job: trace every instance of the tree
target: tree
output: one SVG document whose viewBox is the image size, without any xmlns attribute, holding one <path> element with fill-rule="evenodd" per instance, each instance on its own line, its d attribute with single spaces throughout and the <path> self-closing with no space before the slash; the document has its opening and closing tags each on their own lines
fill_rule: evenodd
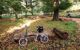
<svg viewBox="0 0 80 50">
<path fill-rule="evenodd" d="M 13 9 L 14 13 L 16 17 L 16 19 L 18 19 L 18 15 L 17 14 L 21 12 L 22 12 L 22 7 L 23 7 L 19 1 L 14 1 L 14 2 L 11 6 Z"/>
<path fill-rule="evenodd" d="M 0 2 L 0 19 L 3 17 L 1 16 L 4 12 L 5 11 L 4 8 L 1 4 Z"/>
<path fill-rule="evenodd" d="M 0 0 L 0 18 L 2 18 L 2 14 L 8 13 L 9 12 L 9 8 L 8 7 L 4 1 L 5 0 Z"/>
<path fill-rule="evenodd" d="M 44 11 L 49 12 L 53 12 L 53 19 L 51 20 L 59 20 L 59 12 L 60 10 L 64 10 L 68 8 L 72 5 L 69 1 L 70 0 L 40 0 L 42 1 L 45 6 L 46 4 L 46 8 L 44 5 L 45 9 L 43 9 Z M 49 8 L 47 8 L 48 6 Z M 51 7 L 52 8 L 50 8 L 50 7 Z M 49 11 L 46 11 L 47 10 Z"/>
<path fill-rule="evenodd" d="M 43 10 L 44 14 L 53 13 L 54 9 L 53 2 L 50 0 L 41 0 L 43 3 L 42 12 Z"/>
<path fill-rule="evenodd" d="M 34 11 L 35 9 L 33 8 L 37 7 L 38 3 L 37 5 L 38 1 L 39 0 L 25 0 L 26 6 L 26 8 L 31 9 L 31 11 L 29 10 L 30 11 L 26 10 L 29 12 L 33 15 L 34 15 Z"/>
<path fill-rule="evenodd" d="M 22 7 L 21 1 L 22 3 L 22 0 L 0 0 L 0 17 L 1 18 L 3 17 L 1 15 L 4 14 L 11 12 L 9 11 L 12 10 L 15 15 L 16 19 L 18 19 L 18 13 L 20 13 L 25 9 L 23 5 Z"/>
<path fill-rule="evenodd" d="M 8 5 L 9 7 L 13 12 L 15 15 L 16 19 L 18 19 L 18 13 L 22 12 L 25 8 L 24 7 L 23 5 L 22 7 L 21 0 L 6 0 L 5 2 L 7 3 L 7 7 Z"/>
<path fill-rule="evenodd" d="M 55 3 L 54 9 L 53 20 L 58 20 L 59 18 L 58 19 L 59 15 L 59 0 L 54 0 L 54 5 Z"/>
</svg>

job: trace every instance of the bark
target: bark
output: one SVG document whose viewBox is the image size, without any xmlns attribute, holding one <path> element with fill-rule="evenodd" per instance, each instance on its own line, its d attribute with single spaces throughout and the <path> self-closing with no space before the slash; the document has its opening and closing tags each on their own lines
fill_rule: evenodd
<svg viewBox="0 0 80 50">
<path fill-rule="evenodd" d="M 56 9 L 55 11 L 54 9 L 53 20 L 59 20 L 59 9 Z"/>
<path fill-rule="evenodd" d="M 33 13 L 33 9 L 32 0 L 31 1 L 30 5 L 31 7 L 31 14 L 34 15 Z"/>
<path fill-rule="evenodd" d="M 52 21 L 53 20 L 59 20 L 59 0 L 55 0 L 55 7 L 53 17 Z"/>
<path fill-rule="evenodd" d="M 34 15 L 33 12 L 33 7 L 31 13 L 33 15 Z"/>
<path fill-rule="evenodd" d="M 0 19 L 2 19 L 2 12 L 0 12 Z"/>
<path fill-rule="evenodd" d="M 19 19 L 17 13 L 15 11 L 15 15 L 16 19 Z"/>
<path fill-rule="evenodd" d="M 31 3 L 31 14 L 34 15 L 33 12 L 33 7 Z"/>
<path fill-rule="evenodd" d="M 0 19 L 2 19 L 2 16 L 0 14 Z"/>
</svg>

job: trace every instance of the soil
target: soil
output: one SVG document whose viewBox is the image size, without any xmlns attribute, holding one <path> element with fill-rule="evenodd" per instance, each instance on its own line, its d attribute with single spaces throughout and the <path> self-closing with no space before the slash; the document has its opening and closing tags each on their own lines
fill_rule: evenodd
<svg viewBox="0 0 80 50">
<path fill-rule="evenodd" d="M 38 48 L 38 50 L 58 50 L 59 49 L 59 50 L 79 50 L 80 49 L 80 46 L 74 45 L 75 43 L 74 42 L 70 42 L 67 40 L 67 41 L 66 40 L 60 40 L 59 39 L 54 41 L 54 40 L 49 40 L 49 42 L 48 43 L 34 42 L 34 41 L 33 42 L 30 42 L 34 44 L 34 46 L 36 46 Z M 76 35 L 79 38 L 80 37 L 80 19 L 77 18 L 65 18 L 65 19 L 67 19 L 67 20 L 75 21 L 78 24 L 77 27 L 78 27 L 77 34 Z M 7 43 L 6 46 L 7 46 L 7 49 L 9 47 L 10 50 L 12 50 L 12 48 L 15 48 L 18 47 L 20 45 L 14 43 L 12 44 L 12 43 L 9 43 L 10 41 L 8 43 L 7 42 L 4 42 Z M 26 46 L 22 48 L 27 48 L 28 49 L 29 48 L 30 50 L 35 50 L 34 47 L 30 49 L 29 46 L 30 43 L 29 43 L 28 46 Z M 28 23 L 28 27 L 32 22 L 30 21 L 30 23 Z M 9 37 L 9 39 L 6 40 L 12 39 L 12 37 L 11 38 Z M 68 42 L 67 45 L 66 44 L 65 42 Z M 38 20 L 34 20 L 34 22 Z M 24 25 L 27 24 L 26 22 Z M 7 44 L 9 43 L 10 45 Z M 4 44 L 4 46 L 6 45 Z M 13 47 L 11 48 L 11 46 Z M 12 34 L 10 35 L 11 36 Z M 6 48 L 6 47 L 3 47 Z M 26 50 L 26 49 L 23 49 Z M 22 29 L 21 30 L 22 31 Z M 68 43 L 70 43 L 68 44 Z M 58 44 L 56 45 L 56 44 Z M 72 44 L 70 45 L 70 44 Z M 69 45 L 67 46 L 67 45 Z M 16 46 L 14 47 L 14 46 Z M 59 46 L 61 46 L 59 47 Z M 66 48 L 68 48 L 66 49 Z M 72 48 L 74 48 L 72 49 Z M 64 19 L 64 18 L 63 18 Z M 17 32 L 18 33 L 18 32 Z M 8 46 L 7 45 L 8 45 Z M 37 46 L 36 46 L 37 45 Z M 75 46 L 76 46 L 76 47 Z"/>
</svg>

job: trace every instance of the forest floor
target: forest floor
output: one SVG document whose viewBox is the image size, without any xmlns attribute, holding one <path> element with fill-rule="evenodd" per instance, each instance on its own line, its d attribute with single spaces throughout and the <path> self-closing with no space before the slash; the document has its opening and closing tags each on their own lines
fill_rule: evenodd
<svg viewBox="0 0 80 50">
<path fill-rule="evenodd" d="M 6 35 L 13 34 L 16 30 L 20 30 L 21 31 L 20 33 L 25 33 L 26 31 L 23 31 L 25 29 L 26 29 L 25 26 L 29 27 L 31 25 L 31 23 L 35 22 L 40 19 L 33 20 L 33 19 L 26 19 L 25 17 L 24 19 L 20 19 L 16 21 L 2 21 L 2 20 L 0 21 L 0 38 L 2 38 L 5 37 Z M 16 33 L 18 33 L 16 32 Z M 22 29 L 23 29 L 23 30 Z"/>
<path fill-rule="evenodd" d="M 77 25 L 78 30 L 75 32 L 77 32 L 76 36 L 78 37 L 76 38 L 80 38 L 80 18 L 72 18 L 72 21 L 74 21 L 78 24 Z"/>
<path fill-rule="evenodd" d="M 21 47 L 18 44 L 11 44 L 11 45 L 7 46 L 7 48 L 8 50 L 26 50 L 27 49 L 27 50 L 79 50 L 80 48 L 79 49 L 76 48 L 77 46 L 73 44 L 74 42 L 69 42 L 65 40 L 56 40 L 53 42 L 53 41 L 50 41 L 48 43 L 40 43 L 40 42 L 30 42 L 30 43 L 28 43 L 28 46 L 25 46 L 25 47 Z M 54 27 L 55 27 L 60 29 L 63 30 L 64 28 L 66 28 L 65 30 L 67 30 L 68 32 L 74 33 L 75 28 L 76 24 L 74 22 L 60 22 L 60 21 L 58 21 L 57 22 L 55 21 L 54 22 L 49 20 L 46 20 L 44 19 L 44 20 L 39 20 L 38 18 L 37 20 L 29 20 L 29 21 L 25 20 L 25 23 L 20 25 L 19 27 L 14 27 L 19 29 L 25 27 L 25 25 L 29 26 L 29 29 L 28 30 L 29 32 L 32 31 L 32 32 L 36 32 L 36 26 L 38 26 L 38 25 L 44 25 L 45 30 L 49 30 L 46 32 L 50 34 L 50 30 Z M 65 18 L 65 19 L 69 19 L 69 20 L 75 21 L 78 24 L 77 26 L 79 28 L 77 31 L 77 35 L 79 35 L 79 32 L 80 32 L 80 19 L 77 18 Z M 66 49 L 65 42 L 68 42 L 69 44 L 68 44 L 69 46 L 67 46 L 67 49 Z M 66 26 L 65 24 L 70 24 Z M 7 32 L 10 32 L 12 28 L 11 28 L 10 31 Z M 69 27 L 67 28 L 67 27 Z M 48 18 L 49 19 L 49 18 Z M 73 28 L 74 27 L 74 28 Z M 78 36 L 79 37 L 79 36 Z M 71 45 L 70 45 L 71 44 Z M 60 47 L 59 47 L 60 46 Z M 75 47 L 76 46 L 76 47 Z"/>
<path fill-rule="evenodd" d="M 30 28 L 29 28 L 31 30 L 32 29 L 33 32 L 36 32 L 36 28 L 35 27 L 39 25 L 43 25 L 46 31 L 47 30 L 47 33 L 51 34 L 50 30 L 54 27 L 59 28 L 60 30 L 66 30 L 66 32 L 69 32 L 69 35 L 72 32 L 71 37 L 69 38 L 69 40 L 60 40 L 58 39 L 58 40 L 55 40 L 55 41 L 54 40 L 50 41 L 46 44 L 38 42 L 37 44 L 36 42 L 32 42 L 32 43 L 28 44 L 28 46 L 27 46 L 28 50 L 80 50 L 80 46 L 79 45 L 80 45 L 80 40 L 76 38 L 80 38 L 80 18 L 62 18 L 65 19 L 65 22 L 60 22 L 60 21 L 58 21 L 56 22 L 54 21 L 54 22 L 53 21 L 50 21 L 48 20 L 46 21 L 46 20 L 41 20 L 41 21 L 38 21 L 34 23 L 30 26 Z M 76 22 L 77 23 L 77 25 L 76 24 L 77 28 L 72 27 L 76 25 L 73 23 Z M 66 26 L 65 24 L 67 23 L 68 24 L 67 27 Z M 68 20 L 70 20 L 70 21 L 74 21 L 74 22 L 70 22 Z M 67 22 L 66 21 L 67 20 Z M 75 30 L 75 29 L 77 29 Z M 75 32 L 75 31 L 77 31 Z M 73 35 L 73 34 L 75 34 Z M 49 19 L 49 18 L 48 18 Z M 65 24 L 64 23 L 65 23 Z M 73 36 L 72 36 L 73 35 Z M 75 35 L 75 36 L 74 35 Z M 54 41 L 54 42 L 53 42 Z"/>
<path fill-rule="evenodd" d="M 68 19 L 76 22 L 77 24 L 77 28 L 78 28 L 77 32 L 77 36 L 80 36 L 80 18 L 67 18 L 63 17 L 65 18 L 61 17 L 64 19 Z"/>
</svg>

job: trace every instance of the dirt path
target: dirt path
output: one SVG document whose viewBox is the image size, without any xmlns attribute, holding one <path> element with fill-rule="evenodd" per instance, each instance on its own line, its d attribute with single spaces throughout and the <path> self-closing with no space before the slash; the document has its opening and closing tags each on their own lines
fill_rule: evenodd
<svg viewBox="0 0 80 50">
<path fill-rule="evenodd" d="M 10 36 L 12 34 L 20 34 L 25 33 L 25 28 L 26 30 L 25 26 L 28 26 L 29 27 L 32 23 L 37 21 L 41 19 L 37 19 L 35 20 L 27 20 L 22 24 L 21 24 L 18 26 L 16 26 L 9 28 L 7 32 L 5 33 L 0 34 L 1 37 L 0 38 L 2 38 Z"/>
<path fill-rule="evenodd" d="M 23 28 L 26 26 L 30 27 L 28 26 L 32 25 L 30 24 L 37 21 L 38 20 L 40 19 L 35 19 L 37 20 L 27 20 L 23 23 L 25 24 L 20 24 L 20 25 L 16 27 L 16 26 L 12 28 L 10 28 L 7 32 L 9 33 L 14 31 L 15 30 Z"/>
</svg>

